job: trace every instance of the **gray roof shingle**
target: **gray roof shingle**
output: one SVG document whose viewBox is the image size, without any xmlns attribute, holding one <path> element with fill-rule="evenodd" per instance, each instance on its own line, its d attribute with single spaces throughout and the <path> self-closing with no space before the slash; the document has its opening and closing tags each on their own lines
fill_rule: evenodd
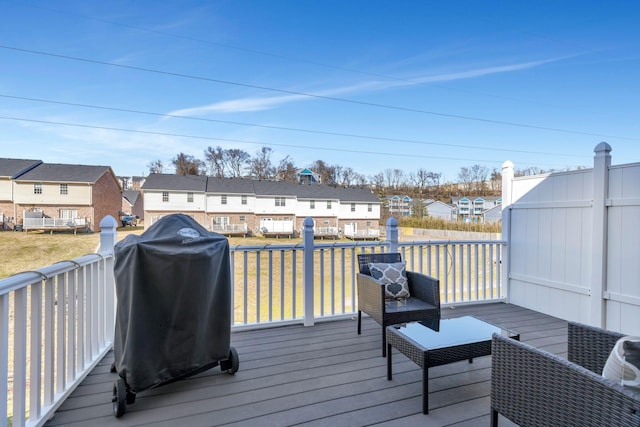
<svg viewBox="0 0 640 427">
<path fill-rule="evenodd" d="M 0 176 L 2 177 L 17 178 L 22 174 L 37 166 L 43 162 L 40 160 L 16 159 L 0 158 Z"/>
<path fill-rule="evenodd" d="M 200 175 L 187 175 L 165 174 L 150 174 L 146 179 L 142 187 L 143 190 L 166 190 L 198 192 L 204 192 L 207 187 L 207 177 Z"/>
<path fill-rule="evenodd" d="M 94 183 L 106 172 L 111 170 L 109 166 L 74 165 L 66 164 L 52 164 L 42 163 L 36 167 L 17 177 L 15 181 L 32 181 L 55 182 L 73 182 Z"/>
<path fill-rule="evenodd" d="M 298 184 L 285 182 L 236 178 L 223 178 L 189 175 L 185 176 L 172 174 L 151 174 L 147 178 L 142 188 L 146 190 L 204 191 L 208 193 L 227 194 L 240 194 L 277 197 L 295 197 L 303 199 L 316 199 L 339 200 L 343 202 L 362 202 L 379 203 L 379 198 L 367 188 L 343 187 L 335 187 L 319 184 Z"/>
<path fill-rule="evenodd" d="M 253 181 L 249 179 L 235 178 L 223 178 L 209 177 L 207 183 L 206 190 L 208 193 L 229 194 L 253 194 L 255 193 Z"/>
<path fill-rule="evenodd" d="M 136 190 L 126 190 L 124 191 L 123 192 L 123 197 L 132 205 L 134 205 L 139 197 L 140 197 L 140 191 Z"/>
</svg>

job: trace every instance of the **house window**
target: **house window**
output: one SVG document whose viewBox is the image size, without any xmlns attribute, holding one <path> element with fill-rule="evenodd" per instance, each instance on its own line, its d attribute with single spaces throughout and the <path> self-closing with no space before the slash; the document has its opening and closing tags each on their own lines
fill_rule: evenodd
<svg viewBox="0 0 640 427">
<path fill-rule="evenodd" d="M 224 226 L 229 225 L 230 221 L 229 222 L 229 217 L 221 217 L 219 216 L 215 218 L 215 221 L 216 225 L 220 226 Z"/>
<path fill-rule="evenodd" d="M 326 218 L 323 222 L 324 225 L 329 225 L 329 220 L 326 220 Z"/>
<path fill-rule="evenodd" d="M 275 206 L 284 206 L 286 205 L 284 197 L 276 197 L 275 200 Z"/>
<path fill-rule="evenodd" d="M 192 192 L 188 192 L 187 195 L 187 202 L 192 203 L 194 200 L 194 196 Z"/>
<path fill-rule="evenodd" d="M 372 204 L 370 203 L 369 202 L 367 208 L 368 212 L 372 212 Z"/>
<path fill-rule="evenodd" d="M 42 194 L 42 183 L 34 183 L 34 194 Z"/>
<path fill-rule="evenodd" d="M 243 205 L 247 205 L 247 197 L 246 195 L 242 195 L 241 198 L 241 204 Z"/>
<path fill-rule="evenodd" d="M 351 203 L 351 207 L 350 208 L 351 212 L 355 212 L 356 210 L 356 205 L 355 203 Z"/>
<path fill-rule="evenodd" d="M 78 211 L 75 209 L 61 209 L 60 212 L 60 218 L 68 220 L 69 219 L 76 219 L 78 216 Z"/>
<path fill-rule="evenodd" d="M 68 184 L 60 184 L 59 191 L 60 191 L 60 195 L 67 195 L 68 193 Z"/>
<path fill-rule="evenodd" d="M 246 217 L 244 215 L 240 215 L 242 216 L 239 216 L 239 221 L 242 223 L 246 222 Z"/>
<path fill-rule="evenodd" d="M 327 200 L 327 209 L 331 209 L 332 208 L 332 204 L 331 200 Z"/>
<path fill-rule="evenodd" d="M 370 221 L 366 221 L 366 227 L 370 227 L 371 226 L 371 222 Z"/>
<path fill-rule="evenodd" d="M 221 195 L 221 203 L 222 205 L 226 205 L 227 203 L 227 195 Z"/>
<path fill-rule="evenodd" d="M 315 209 L 315 200 L 310 200 L 310 209 Z"/>
<path fill-rule="evenodd" d="M 169 200 L 169 192 L 163 192 L 162 195 L 162 201 L 164 202 L 168 202 Z"/>
</svg>

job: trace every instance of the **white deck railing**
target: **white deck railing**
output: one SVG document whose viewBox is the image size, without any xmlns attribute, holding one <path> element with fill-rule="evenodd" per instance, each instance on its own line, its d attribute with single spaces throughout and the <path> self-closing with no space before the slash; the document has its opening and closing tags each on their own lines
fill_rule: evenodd
<svg viewBox="0 0 640 427">
<path fill-rule="evenodd" d="M 338 236 L 339 232 L 339 228 L 337 227 L 326 226 L 324 227 L 315 227 L 314 230 L 314 234 L 317 236 Z"/>
<path fill-rule="evenodd" d="M 378 229 L 368 229 L 364 230 L 346 231 L 345 230 L 344 236 L 348 238 L 379 238 L 380 236 L 380 230 Z"/>
<path fill-rule="evenodd" d="M 505 242 L 493 240 L 398 242 L 395 218 L 387 229 L 388 241 L 314 243 L 312 225 L 305 224 L 302 244 L 248 246 L 240 245 L 231 247 L 231 266 L 233 285 L 234 327 L 254 327 L 259 324 L 271 325 L 275 322 L 303 322 L 309 326 L 317 319 L 325 319 L 337 316 L 350 316 L 357 313 L 356 297 L 357 253 L 399 251 L 407 262 L 407 269 L 440 278 L 442 304 L 448 305 L 491 300 L 504 300 L 502 285 L 502 256 Z"/>
<path fill-rule="evenodd" d="M 44 424 L 58 407 L 111 348 L 114 327 L 113 244 L 115 237 L 116 220 L 108 216 L 114 223 L 102 224 L 101 245 L 108 250 L 69 261 L 62 262 L 34 271 L 25 272 L 0 280 L 0 382 L 8 387 L 0 386 L 0 425 L 27 426 L 39 426 Z"/>
<path fill-rule="evenodd" d="M 211 230 L 222 234 L 227 233 L 240 233 L 247 234 L 247 226 L 246 222 L 241 224 L 228 224 L 224 225 L 218 224 L 213 224 Z"/>
<path fill-rule="evenodd" d="M 82 218 L 65 219 L 61 218 L 46 218 L 23 218 L 23 227 L 25 230 L 32 229 L 61 228 L 78 228 L 83 227 L 87 225 L 86 219 Z"/>
<path fill-rule="evenodd" d="M 2 408 L 0 425 L 10 420 L 14 426 L 42 425 L 112 346 L 115 306 L 113 264 L 113 252 L 117 223 L 115 219 L 108 217 L 101 222 L 101 252 L 0 280 L 0 338 L 2 345 L 0 379 L 9 385 L 8 389 L 0 388 Z M 234 246 L 230 247 L 234 314 L 233 329 L 254 328 L 286 323 L 303 323 L 310 327 L 315 321 L 354 315 L 357 311 L 356 296 L 357 253 L 400 251 L 409 269 L 440 278 L 442 303 L 446 306 L 468 302 L 502 299 L 501 278 L 501 257 L 504 241 L 434 241 L 398 243 L 397 222 L 390 220 L 387 227 L 387 242 L 338 242 L 318 244 L 314 242 L 313 221 L 308 217 L 304 222 L 303 244 L 288 245 Z"/>
</svg>

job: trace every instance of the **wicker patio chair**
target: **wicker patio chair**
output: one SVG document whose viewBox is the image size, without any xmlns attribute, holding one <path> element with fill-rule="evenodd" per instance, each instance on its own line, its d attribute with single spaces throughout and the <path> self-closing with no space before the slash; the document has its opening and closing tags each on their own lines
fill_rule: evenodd
<svg viewBox="0 0 640 427">
<path fill-rule="evenodd" d="M 440 297 L 439 280 L 426 275 L 415 272 L 407 271 L 408 282 L 410 297 L 401 302 L 385 299 L 385 287 L 372 277 L 371 278 L 368 263 L 372 262 L 379 263 L 401 262 L 401 253 L 358 254 L 359 272 L 357 278 L 358 302 L 358 313 L 357 332 L 361 335 L 361 323 L 362 311 L 367 314 L 382 326 L 382 357 L 386 356 L 386 326 L 414 321 L 440 320 Z"/>
<path fill-rule="evenodd" d="M 492 344 L 491 401 L 491 427 L 497 427 L 499 414 L 522 426 L 562 426 L 603 427 L 640 426 L 640 393 L 603 378 L 601 373 L 609 355 L 621 334 L 577 323 L 570 322 L 568 326 L 568 360 L 518 341 L 494 334 Z"/>
</svg>

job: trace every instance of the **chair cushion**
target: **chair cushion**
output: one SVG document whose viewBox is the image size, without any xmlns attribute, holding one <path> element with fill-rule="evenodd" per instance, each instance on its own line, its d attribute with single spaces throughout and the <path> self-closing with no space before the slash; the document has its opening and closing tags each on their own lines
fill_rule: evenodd
<svg viewBox="0 0 640 427">
<path fill-rule="evenodd" d="M 604 366 L 602 376 L 621 385 L 633 388 L 637 390 L 640 389 L 640 337 L 625 336 L 619 339 L 612 350 Z"/>
<path fill-rule="evenodd" d="M 415 297 L 411 297 L 406 299 L 387 299 L 385 303 L 385 309 L 388 313 L 411 312 L 423 312 L 431 310 L 434 311 L 437 309 L 434 305 L 416 298 Z"/>
<path fill-rule="evenodd" d="M 407 276 L 405 268 L 406 264 L 403 260 L 402 262 L 388 263 L 367 263 L 372 277 L 381 283 L 385 285 L 385 297 L 388 299 L 405 299 L 410 296 Z"/>
</svg>

